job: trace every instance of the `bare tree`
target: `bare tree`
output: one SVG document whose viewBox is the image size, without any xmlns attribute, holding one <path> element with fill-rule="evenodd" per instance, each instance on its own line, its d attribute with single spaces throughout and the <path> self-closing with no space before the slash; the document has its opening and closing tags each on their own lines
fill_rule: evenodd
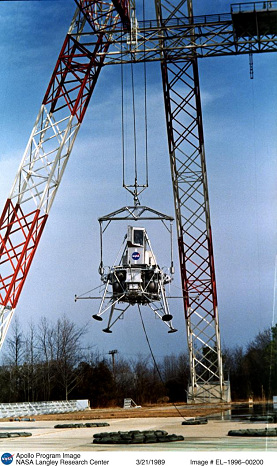
<svg viewBox="0 0 277 466">
<path fill-rule="evenodd" d="M 44 400 L 50 400 L 55 378 L 54 362 L 55 334 L 55 326 L 48 321 L 46 317 L 43 317 L 40 321 L 38 328 L 38 332 L 37 339 L 38 349 L 40 357 L 40 378 L 42 383 L 43 397 Z"/>
<path fill-rule="evenodd" d="M 115 363 L 114 378 L 116 390 L 116 394 L 119 405 L 120 403 L 123 407 L 123 398 L 133 397 L 134 389 L 134 375 L 130 366 L 128 362 L 122 358 L 118 358 Z"/>
<path fill-rule="evenodd" d="M 25 347 L 24 352 L 24 362 L 22 368 L 22 373 L 24 392 L 24 399 L 27 401 L 35 401 L 39 382 L 38 377 L 39 358 L 36 337 L 36 332 L 34 324 L 31 322 L 27 331 L 24 343 Z"/>
<path fill-rule="evenodd" d="M 18 401 L 20 396 L 21 376 L 21 368 L 24 361 L 24 356 L 25 344 L 22 330 L 17 316 L 16 315 L 12 325 L 10 335 L 6 341 L 6 349 L 5 356 L 6 364 L 9 368 L 10 381 L 9 386 L 9 395 L 10 399 L 14 401 Z"/>
<path fill-rule="evenodd" d="M 60 319 L 58 319 L 54 334 L 55 348 L 55 359 L 56 369 L 58 373 L 58 381 L 64 390 L 66 401 L 68 396 L 78 384 L 78 365 L 82 358 L 82 344 L 81 346 L 82 339 L 86 332 L 86 327 L 78 327 L 75 323 L 71 322 L 65 315 Z"/>
</svg>

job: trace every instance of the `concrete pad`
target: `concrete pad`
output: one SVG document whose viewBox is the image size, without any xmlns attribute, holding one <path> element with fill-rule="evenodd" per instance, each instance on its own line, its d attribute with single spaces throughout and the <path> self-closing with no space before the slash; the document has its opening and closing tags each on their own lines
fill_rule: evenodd
<svg viewBox="0 0 277 466">
<path fill-rule="evenodd" d="M 193 451 L 207 451 L 211 450 L 222 451 L 254 451 L 277 451 L 277 437 L 268 438 L 256 437 L 228 437 L 228 430 L 252 428 L 261 429 L 268 427 L 276 427 L 276 424 L 256 423 L 212 419 L 208 420 L 208 424 L 192 426 L 182 425 L 183 417 L 170 417 L 166 418 L 154 418 L 104 419 L 100 422 L 109 422 L 109 427 L 56 429 L 53 427 L 58 424 L 66 424 L 70 422 L 62 421 L 11 422 L 0 422 L 0 432 L 31 432 L 33 437 L 0 439 L 0 450 L 9 448 L 15 451 L 77 451 L 81 452 L 92 451 Z M 184 435 L 185 440 L 176 442 L 152 444 L 101 445 L 93 444 L 93 433 L 135 430 L 156 430 L 158 429 L 165 430 L 170 434 Z M 81 421 L 70 421 L 72 425 Z M 93 421 L 89 420 L 82 420 L 82 423 Z"/>
</svg>

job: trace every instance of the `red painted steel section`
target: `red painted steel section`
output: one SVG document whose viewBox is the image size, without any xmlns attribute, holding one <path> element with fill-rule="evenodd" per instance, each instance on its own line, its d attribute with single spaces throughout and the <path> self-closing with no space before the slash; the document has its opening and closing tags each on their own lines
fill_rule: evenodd
<svg viewBox="0 0 277 466">
<path fill-rule="evenodd" d="M 177 168 L 176 161 L 176 149 L 191 136 L 189 143 L 199 154 L 199 160 L 201 160 L 201 152 L 204 142 L 197 62 L 193 60 L 184 65 L 185 70 L 177 67 L 175 76 L 173 67 L 169 70 L 170 60 L 165 60 L 161 63 L 162 73 L 168 141 L 171 160 L 171 165 L 178 234 L 179 255 L 185 318 L 189 318 L 200 309 L 213 318 L 216 318 L 217 298 L 214 261 L 211 228 L 208 220 L 208 227 L 203 229 L 196 237 L 194 229 L 190 230 L 184 222 L 184 208 L 183 201 L 180 197 L 182 193 L 178 186 L 178 180 L 181 181 L 181 176 L 178 170 L 184 169 L 181 165 Z M 180 80 L 184 79 L 183 75 L 187 72 L 187 79 L 190 79 L 188 68 L 192 68 L 193 86 L 187 85 L 187 94 L 182 96 L 174 89 L 175 94 L 178 94 L 181 103 L 172 111 L 170 94 L 172 90 L 168 72 L 172 73 L 172 81 L 175 85 Z M 192 98 L 195 98 L 195 116 L 191 115 L 191 123 L 185 127 L 179 119 L 179 112 L 183 111 L 185 104 L 190 104 Z M 204 190 L 201 200 L 206 210 L 207 206 Z M 208 210 L 201 214 L 203 219 L 207 220 Z M 197 196 L 192 190 L 192 199 L 194 195 L 197 201 Z M 197 133 L 196 141 L 192 140 Z M 178 123 L 183 130 L 179 130 Z"/>
<path fill-rule="evenodd" d="M 13 309 L 16 307 L 22 288 L 26 278 L 37 247 L 47 219 L 47 215 L 41 215 L 39 209 L 25 215 L 22 210 L 19 204 L 13 205 L 12 201 L 8 199 L 1 219 L 0 228 L 0 265 L 4 265 L 5 269 L 4 275 L 0 274 L 0 304 L 4 306 L 10 305 Z"/>
<path fill-rule="evenodd" d="M 9 224 L 5 232 L 5 234 L 2 239 L 1 237 L 0 252 L 0 259 L 2 255 L 6 244 L 8 240 L 9 236 L 16 214 L 19 205 L 17 204 L 15 209 L 13 209 L 12 214 L 12 216 L 9 221 Z M 0 226 L 4 224 L 6 215 L 8 214 L 10 202 L 9 198 L 6 202 L 2 215 L 0 219 Z"/>
<path fill-rule="evenodd" d="M 98 40 L 93 53 L 80 44 L 72 37 L 68 35 L 63 46 L 43 101 L 44 106 L 51 103 L 50 112 L 53 113 L 67 106 L 71 115 L 75 115 L 78 120 L 81 123 L 100 72 L 108 48 L 108 44 L 103 42 L 103 35 L 99 36 Z M 102 53 L 100 60 L 96 58 L 98 53 Z"/>
<path fill-rule="evenodd" d="M 50 113 L 53 113 L 67 106 L 71 115 L 77 116 L 78 122 L 82 122 L 101 69 L 102 68 L 109 45 L 106 34 L 113 25 L 114 16 L 118 13 L 116 8 L 109 14 L 110 20 L 104 27 L 96 28 L 94 22 L 94 14 L 93 6 L 97 7 L 97 4 L 112 5 L 113 3 L 109 2 L 83 1 L 76 1 L 76 2 L 97 36 L 97 42 L 92 52 L 81 44 L 72 35 L 67 35 L 61 51 L 47 90 L 43 102 L 44 105 L 51 104 Z M 121 11 L 122 15 L 128 14 L 128 2 L 122 1 L 120 2 L 113 2 L 120 4 Z M 97 16 L 97 20 L 101 19 Z"/>
<path fill-rule="evenodd" d="M 105 17 L 109 8 L 112 13 L 110 22 L 106 23 L 101 29 L 101 32 L 105 32 L 105 29 L 109 30 L 115 15 L 119 14 L 122 22 L 123 23 L 119 22 L 119 28 L 124 27 L 130 30 L 129 0 L 114 0 L 110 1 L 84 0 L 75 0 L 75 2 L 83 14 L 95 33 L 99 33 L 99 25 L 95 26 L 95 15 L 97 15 L 97 18 L 101 21 L 103 17 Z M 112 12 L 112 5 L 114 7 Z"/>
<path fill-rule="evenodd" d="M 183 296 L 185 318 L 188 319 L 189 317 L 189 296 L 187 284 L 188 284 L 187 277 L 187 273 L 185 261 L 185 255 L 183 237 L 179 237 L 178 240 L 179 258 L 180 262 L 181 280 Z"/>
<path fill-rule="evenodd" d="M 113 0 L 113 3 L 118 12 L 119 13 L 124 26 L 129 29 L 130 27 L 129 7 L 129 0 Z"/>
<path fill-rule="evenodd" d="M 217 290 L 216 286 L 215 269 L 214 259 L 213 248 L 212 235 L 211 226 L 209 229 L 209 236 L 208 240 L 209 250 L 209 254 L 211 262 L 211 277 L 212 281 L 213 297 L 213 301 L 214 317 L 216 317 L 216 310 L 218 305 L 217 300 Z"/>
</svg>

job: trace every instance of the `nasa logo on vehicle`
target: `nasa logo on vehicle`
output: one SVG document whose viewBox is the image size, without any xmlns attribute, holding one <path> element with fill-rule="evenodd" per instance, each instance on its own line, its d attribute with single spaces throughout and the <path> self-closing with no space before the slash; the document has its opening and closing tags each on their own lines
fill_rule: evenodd
<svg viewBox="0 0 277 466">
<path fill-rule="evenodd" d="M 140 253 L 136 251 L 132 253 L 132 259 L 134 260 L 138 260 L 140 257 Z"/>
<path fill-rule="evenodd" d="M 1 457 L 1 462 L 5 465 L 10 465 L 13 461 L 13 455 L 9 453 L 3 453 Z"/>
</svg>

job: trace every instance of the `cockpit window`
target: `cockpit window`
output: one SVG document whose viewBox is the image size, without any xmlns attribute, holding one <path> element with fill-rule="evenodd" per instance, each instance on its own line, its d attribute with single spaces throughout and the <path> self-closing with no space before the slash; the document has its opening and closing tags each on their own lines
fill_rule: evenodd
<svg viewBox="0 0 277 466">
<path fill-rule="evenodd" d="M 134 244 L 135 244 L 143 246 L 143 241 L 144 231 L 142 230 L 138 230 L 134 229 Z"/>
</svg>

